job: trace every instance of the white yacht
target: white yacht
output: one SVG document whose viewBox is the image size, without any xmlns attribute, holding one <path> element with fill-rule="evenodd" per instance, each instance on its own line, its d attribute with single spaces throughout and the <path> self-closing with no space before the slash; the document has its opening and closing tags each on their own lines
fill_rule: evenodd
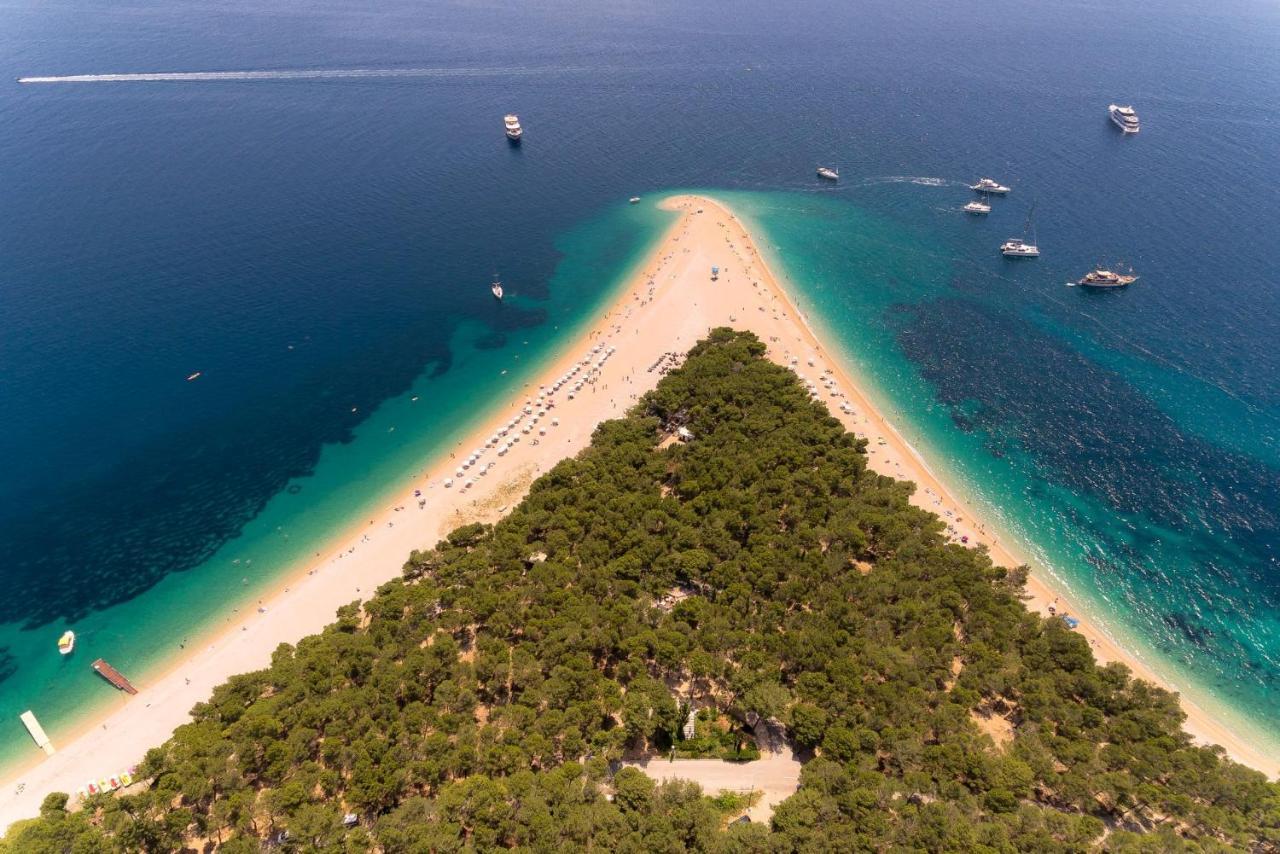
<svg viewBox="0 0 1280 854">
<path fill-rule="evenodd" d="M 1140 129 L 1139 120 L 1132 106 L 1121 106 L 1113 103 L 1109 105 L 1108 110 L 1111 121 L 1119 127 L 1125 134 L 1138 133 Z"/>
<path fill-rule="evenodd" d="M 1010 187 L 999 184 L 997 181 L 983 176 L 976 184 L 970 186 L 971 189 L 979 193 L 988 194 L 1004 195 L 1010 192 Z"/>
<path fill-rule="evenodd" d="M 963 210 L 968 213 L 978 215 L 982 215 L 989 214 L 991 210 L 991 205 L 983 199 L 976 199 L 964 205 Z"/>
<path fill-rule="evenodd" d="M 508 114 L 504 116 L 505 133 L 508 139 L 515 144 L 521 141 L 523 132 L 517 115 L 513 114 Z"/>
<path fill-rule="evenodd" d="M 1038 248 L 1034 243 L 1030 243 L 1018 238 L 1012 238 L 1001 245 L 1001 251 L 1004 256 L 1009 257 L 1038 257 L 1040 253 Z"/>
<path fill-rule="evenodd" d="M 491 286 L 491 292 L 496 299 L 500 301 L 504 298 L 504 290 L 500 282 L 496 277 Z"/>
<path fill-rule="evenodd" d="M 817 169 L 817 175 L 822 178 L 838 182 L 839 176 L 838 168 L 832 167 L 819 166 Z"/>
</svg>

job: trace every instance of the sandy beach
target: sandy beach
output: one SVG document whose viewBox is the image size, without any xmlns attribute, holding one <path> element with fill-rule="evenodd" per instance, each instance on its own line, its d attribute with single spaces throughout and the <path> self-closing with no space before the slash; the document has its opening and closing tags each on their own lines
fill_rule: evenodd
<svg viewBox="0 0 1280 854">
<path fill-rule="evenodd" d="M 0 789 L 0 831 L 19 819 L 37 815 L 41 799 L 50 791 L 75 792 L 87 783 L 133 765 L 187 719 L 191 708 L 233 674 L 267 666 L 273 649 L 324 628 L 340 605 L 369 596 L 377 586 L 398 575 L 411 549 L 429 547 L 460 523 L 495 520 L 521 499 L 533 479 L 587 445 L 596 424 L 621 414 L 663 377 L 659 366 L 677 359 L 711 328 L 722 325 L 751 330 L 769 345 L 769 357 L 794 369 L 849 429 L 867 438 L 872 468 L 884 474 L 916 482 L 915 503 L 944 517 L 957 540 L 986 544 L 994 561 L 1007 567 L 1027 563 L 992 527 L 975 518 L 873 406 L 849 370 L 820 341 L 769 270 L 745 228 L 726 207 L 705 197 L 677 196 L 662 203 L 681 212 L 656 249 L 603 314 L 538 377 L 469 436 L 429 463 L 426 473 L 409 484 L 395 502 L 357 527 L 347 539 L 283 580 L 278 590 L 211 638 L 189 645 L 189 654 L 109 714 L 56 743 L 57 754 L 44 759 L 32 745 L 32 764 L 7 778 Z M 1188 731 L 1199 740 L 1221 744 L 1232 757 L 1273 777 L 1280 773 L 1280 760 L 1239 738 L 1209 714 L 1184 700 Z M 1123 661 L 1138 675 L 1160 683 L 1155 674 L 1086 620 L 1079 628 L 1101 661 Z M 1029 605 L 1045 614 L 1054 602 L 1059 612 L 1078 612 L 1033 566 Z"/>
</svg>

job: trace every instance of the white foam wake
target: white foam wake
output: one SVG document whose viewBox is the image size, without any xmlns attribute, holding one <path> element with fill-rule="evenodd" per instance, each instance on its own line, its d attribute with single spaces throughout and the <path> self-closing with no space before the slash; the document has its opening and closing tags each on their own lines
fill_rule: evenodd
<svg viewBox="0 0 1280 854">
<path fill-rule="evenodd" d="M 879 176 L 864 179 L 864 185 L 895 183 L 910 183 L 923 186 L 942 187 L 956 183 L 940 177 L 920 176 Z"/>
<path fill-rule="evenodd" d="M 270 80 L 309 80 L 422 77 L 464 77 L 525 75 L 539 73 L 538 69 L 511 67 L 507 68 L 375 68 L 339 69 L 259 70 L 185 72 L 149 72 L 20 77 L 17 82 L 23 84 L 83 83 L 259 81 Z"/>
</svg>

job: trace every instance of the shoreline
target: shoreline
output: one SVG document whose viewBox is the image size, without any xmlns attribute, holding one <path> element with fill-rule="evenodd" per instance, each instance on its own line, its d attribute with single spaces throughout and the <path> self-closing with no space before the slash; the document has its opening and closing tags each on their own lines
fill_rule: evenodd
<svg viewBox="0 0 1280 854">
<path fill-rule="evenodd" d="M 839 347 L 826 347 L 824 340 L 839 341 L 838 337 L 827 333 L 825 339 L 815 327 L 821 326 L 799 309 L 799 304 L 781 285 L 767 263 L 768 255 L 760 250 L 743 221 L 725 205 L 713 201 L 741 230 L 764 271 L 764 276 L 795 315 L 816 353 L 833 352 L 832 368 L 853 391 L 862 408 L 873 417 L 881 435 L 907 458 L 907 471 L 882 471 L 876 466 L 873 447 L 867 446 L 872 469 L 893 477 L 912 479 L 918 488 L 911 502 L 947 520 L 942 511 L 950 504 L 953 511 L 964 511 L 965 517 L 956 516 L 955 528 L 975 542 L 985 545 L 994 564 L 1011 568 L 1023 565 L 1028 567 L 1024 601 L 1028 609 L 1048 618 L 1050 605 L 1060 612 L 1088 616 L 1091 609 L 1078 609 L 1061 589 L 1066 583 L 1023 552 L 1014 536 L 973 512 L 974 500 L 952 484 L 950 477 L 936 475 L 923 455 L 907 441 L 882 411 L 888 407 L 874 399 L 865 389 L 876 385 L 852 367 L 854 360 Z M 1075 630 L 1089 641 L 1095 659 L 1101 664 L 1116 662 L 1126 665 L 1134 676 L 1176 693 L 1186 717 L 1182 727 L 1198 744 L 1222 746 L 1227 756 L 1274 779 L 1280 776 L 1280 758 L 1242 739 L 1216 715 L 1192 701 L 1153 668 L 1099 626 L 1097 621 L 1083 620 Z M 785 269 L 780 258 L 775 260 L 774 269 Z M 974 524 L 964 524 L 961 519 L 968 519 Z M 912 470 L 923 477 L 911 477 Z"/>
<path fill-rule="evenodd" d="M 777 279 L 741 220 L 725 204 L 704 196 L 680 194 L 663 197 L 660 207 L 681 213 L 619 281 L 615 291 L 583 320 L 571 342 L 552 348 L 517 392 L 458 429 L 443 449 L 414 465 L 400 487 L 387 487 L 388 504 L 352 520 L 318 554 L 279 574 L 261 598 L 262 607 L 211 631 L 147 680 L 140 693 L 72 732 L 56 755 L 35 760 L 4 776 L 0 797 L 0 833 L 16 820 L 37 814 L 40 801 L 50 791 L 74 792 L 86 782 L 134 764 L 189 718 L 189 710 L 234 674 L 266 666 L 279 643 L 293 643 L 333 622 L 336 607 L 370 596 L 371 589 L 398 576 L 411 550 L 429 548 L 453 527 L 475 521 L 492 522 L 521 500 L 534 478 L 587 445 L 597 423 L 624 412 L 662 377 L 651 366 L 669 352 L 683 354 L 712 327 L 724 325 L 754 331 L 768 346 L 768 356 L 812 380 L 828 373 L 837 387 L 826 400 L 833 416 L 867 441 L 871 468 L 881 474 L 916 481 L 915 503 L 950 522 L 959 534 L 987 544 L 993 561 L 1006 566 L 1030 565 L 979 522 L 865 394 L 845 354 L 826 345 Z M 474 466 L 455 474 L 467 447 L 480 448 L 520 412 L 535 420 L 533 399 L 573 369 L 594 380 L 575 395 L 547 390 L 548 411 L 537 430 L 515 435 L 521 442 L 498 453 L 501 443 L 484 452 L 476 466 L 495 465 L 482 476 Z M 1226 726 L 1184 699 L 1188 733 L 1224 746 L 1230 756 L 1275 777 L 1278 763 L 1239 739 Z M 1122 660 L 1137 676 L 1164 685 L 1145 665 L 1087 622 L 1079 628 L 1100 660 Z M 1029 607 L 1043 611 L 1055 592 L 1034 574 L 1028 579 Z M 836 409 L 836 400 L 852 403 L 853 415 Z M 714 282 L 708 274 L 714 264 L 723 272 Z M 461 483 L 470 477 L 477 484 L 464 493 Z"/>
</svg>

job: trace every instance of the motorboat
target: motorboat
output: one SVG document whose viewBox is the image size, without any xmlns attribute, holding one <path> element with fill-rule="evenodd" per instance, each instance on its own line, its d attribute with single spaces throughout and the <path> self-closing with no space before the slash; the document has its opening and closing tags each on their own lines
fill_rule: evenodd
<svg viewBox="0 0 1280 854">
<path fill-rule="evenodd" d="M 975 184 L 970 186 L 971 189 L 977 192 L 985 194 L 1004 195 L 1010 193 L 1010 188 L 990 178 L 983 177 Z"/>
</svg>

